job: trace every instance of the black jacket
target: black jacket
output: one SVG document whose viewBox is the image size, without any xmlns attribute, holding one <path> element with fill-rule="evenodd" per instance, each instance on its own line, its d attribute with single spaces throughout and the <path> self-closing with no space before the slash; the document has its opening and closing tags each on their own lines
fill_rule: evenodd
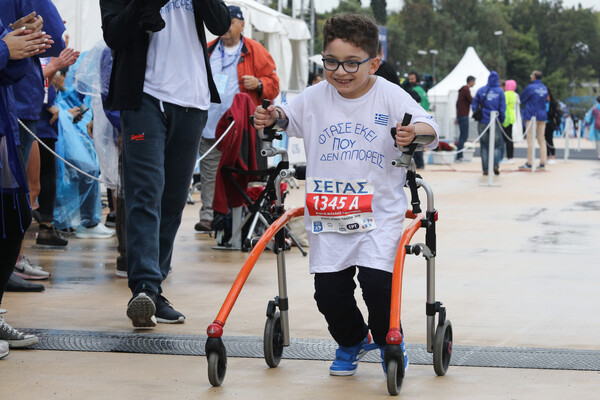
<svg viewBox="0 0 600 400">
<path fill-rule="evenodd" d="M 140 108 L 144 83 L 147 53 L 149 45 L 149 34 L 139 28 L 139 5 L 143 0 L 100 0 L 103 36 L 106 43 L 113 51 L 114 59 L 106 105 L 113 110 L 136 110 Z M 204 24 L 210 32 L 218 36 L 225 34 L 229 29 L 231 21 L 228 8 L 222 0 L 193 0 L 195 20 L 199 39 L 202 45 L 208 78 L 208 84 L 211 96 L 211 102 L 220 104 L 220 99 L 213 79 L 208 56 Z"/>
</svg>

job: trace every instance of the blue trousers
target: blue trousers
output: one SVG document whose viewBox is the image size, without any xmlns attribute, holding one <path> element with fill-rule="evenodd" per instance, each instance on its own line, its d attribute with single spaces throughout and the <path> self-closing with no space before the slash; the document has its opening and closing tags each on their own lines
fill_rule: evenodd
<svg viewBox="0 0 600 400">
<path fill-rule="evenodd" d="M 457 146 L 457 150 L 462 150 L 466 141 L 467 141 L 469 133 L 469 116 L 458 116 L 457 118 L 460 132 L 458 141 Z M 463 158 L 463 153 L 461 152 L 457 154 L 456 159 L 458 160 Z"/>
<path fill-rule="evenodd" d="M 482 170 L 486 171 L 488 169 L 489 151 L 489 143 L 490 137 L 489 130 L 482 136 L 480 141 L 480 145 L 482 165 Z M 498 168 L 502 153 L 503 144 L 502 137 L 502 133 L 497 126 L 495 131 L 494 146 L 494 151 L 493 158 L 494 156 L 493 166 Z M 478 132 L 481 134 L 488 124 L 478 123 Z"/>
<path fill-rule="evenodd" d="M 207 111 L 182 107 L 168 103 L 163 103 L 144 93 L 140 110 L 122 110 L 121 119 L 123 139 L 123 167 L 126 211 L 127 215 L 126 228 L 127 241 L 126 245 L 129 286 L 134 294 L 145 289 L 158 294 L 162 292 L 161 284 L 169 272 L 175 238 L 186 202 L 201 135 L 207 119 Z"/>
</svg>

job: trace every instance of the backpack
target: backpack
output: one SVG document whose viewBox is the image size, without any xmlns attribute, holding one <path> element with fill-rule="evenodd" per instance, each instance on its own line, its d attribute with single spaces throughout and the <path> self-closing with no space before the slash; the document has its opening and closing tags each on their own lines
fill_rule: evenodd
<svg viewBox="0 0 600 400">
<path fill-rule="evenodd" d="M 592 112 L 592 116 L 594 117 L 594 129 L 600 131 L 600 111 L 597 106 L 596 106 Z"/>
</svg>

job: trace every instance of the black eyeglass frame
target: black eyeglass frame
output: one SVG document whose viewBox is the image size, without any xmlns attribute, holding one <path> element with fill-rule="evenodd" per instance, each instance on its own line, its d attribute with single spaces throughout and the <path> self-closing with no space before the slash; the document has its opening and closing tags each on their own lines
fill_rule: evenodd
<svg viewBox="0 0 600 400">
<path fill-rule="evenodd" d="M 334 72 L 338 70 L 340 66 L 341 65 L 345 72 L 350 73 L 357 73 L 361 65 L 367 62 L 372 59 L 372 57 L 368 57 L 368 58 L 362 61 L 355 61 L 351 60 L 345 61 L 340 61 L 330 58 L 322 58 L 323 66 L 324 69 Z M 333 69 L 329 68 L 326 67 L 326 62 L 336 62 L 337 66 Z M 357 65 L 356 70 L 353 70 L 349 71 L 346 67 L 347 64 L 355 64 Z"/>
</svg>

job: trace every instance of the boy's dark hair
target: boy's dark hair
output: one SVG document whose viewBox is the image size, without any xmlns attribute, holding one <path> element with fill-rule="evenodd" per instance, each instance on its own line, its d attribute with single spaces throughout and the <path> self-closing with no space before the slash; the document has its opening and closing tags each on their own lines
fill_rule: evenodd
<svg viewBox="0 0 600 400">
<path fill-rule="evenodd" d="M 340 39 L 364 50 L 372 58 L 377 57 L 378 53 L 379 35 L 379 29 L 373 20 L 363 15 L 355 14 L 345 14 L 341 15 L 334 15 L 326 21 L 323 31 L 323 49 L 325 50 L 330 43 L 336 39 Z"/>
<path fill-rule="evenodd" d="M 59 70 L 60 75 L 65 76 L 66 76 L 67 73 L 69 69 L 68 65 L 67 67 L 63 68 Z"/>
<path fill-rule="evenodd" d="M 475 77 L 473 76 L 468 76 L 467 79 L 467 83 L 469 83 L 474 80 L 475 80 Z"/>
</svg>

